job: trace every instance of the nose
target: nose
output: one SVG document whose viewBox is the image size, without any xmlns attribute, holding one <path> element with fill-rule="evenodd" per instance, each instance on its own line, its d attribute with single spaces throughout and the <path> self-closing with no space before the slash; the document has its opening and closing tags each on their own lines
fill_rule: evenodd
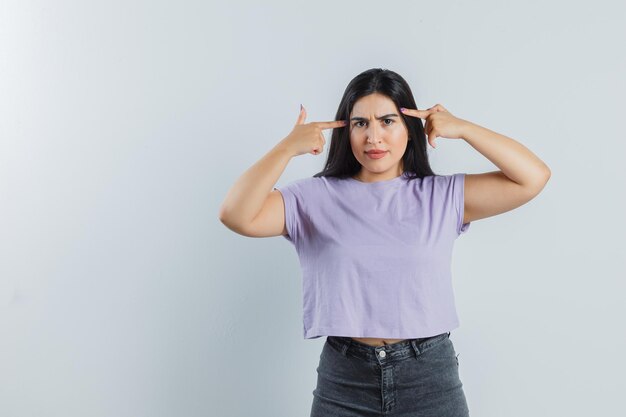
<svg viewBox="0 0 626 417">
<path fill-rule="evenodd" d="M 366 131 L 367 139 L 368 142 L 371 143 L 376 142 L 377 139 L 379 143 L 380 141 L 378 134 L 378 125 L 377 127 L 375 123 L 369 126 Z"/>
</svg>

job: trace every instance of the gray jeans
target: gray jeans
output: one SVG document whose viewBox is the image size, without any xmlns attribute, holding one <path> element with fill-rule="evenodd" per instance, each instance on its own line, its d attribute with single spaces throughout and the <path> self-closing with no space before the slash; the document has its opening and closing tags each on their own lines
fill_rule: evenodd
<svg viewBox="0 0 626 417">
<path fill-rule="evenodd" d="M 317 370 L 318 375 L 310 417 L 357 417 L 380 416 L 409 417 L 420 416 L 443 417 L 468 417 L 469 412 L 458 370 L 458 359 L 449 332 L 428 338 L 411 339 L 388 345 L 375 347 L 341 336 L 327 336 Z"/>
</svg>

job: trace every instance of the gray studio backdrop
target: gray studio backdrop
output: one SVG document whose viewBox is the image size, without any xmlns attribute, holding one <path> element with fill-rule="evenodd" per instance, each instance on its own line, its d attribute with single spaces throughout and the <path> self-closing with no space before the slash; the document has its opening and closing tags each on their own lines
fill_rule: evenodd
<svg viewBox="0 0 626 417">
<path fill-rule="evenodd" d="M 237 178 L 291 131 L 301 103 L 308 109 L 308 121 L 332 120 L 347 82 L 364 69 L 384 67 L 402 74 L 411 85 L 419 108 L 441 103 L 455 115 L 514 138 L 535 152 L 553 170 L 549 183 L 538 197 L 514 211 L 474 222 L 469 232 L 455 241 L 453 280 L 461 326 L 451 332 L 471 413 L 479 417 L 623 415 L 625 283 L 626 181 L 624 118 L 624 7 L 621 2 L 382 2 L 234 3 L 195 1 L 1 1 L 0 11 L 0 415 L 10 417 L 308 416 L 323 339 L 302 339 L 301 278 L 296 251 L 284 238 L 246 238 L 230 231 L 217 219 L 220 203 Z M 464 141 L 439 138 L 430 160 L 437 174 L 486 172 L 497 168 Z M 328 148 L 320 155 L 294 157 L 277 184 L 284 184 L 320 171 Z"/>
</svg>

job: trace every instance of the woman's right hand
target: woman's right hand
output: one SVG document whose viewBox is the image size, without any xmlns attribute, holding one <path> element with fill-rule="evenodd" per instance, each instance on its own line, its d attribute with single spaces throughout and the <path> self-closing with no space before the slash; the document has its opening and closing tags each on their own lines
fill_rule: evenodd
<svg viewBox="0 0 626 417">
<path fill-rule="evenodd" d="M 345 127 L 347 123 L 341 120 L 337 121 L 321 122 L 313 122 L 305 123 L 306 115 L 306 111 L 302 105 L 301 110 L 296 123 L 292 131 L 280 143 L 288 149 L 289 149 L 293 156 L 296 156 L 307 153 L 311 153 L 316 156 L 321 153 L 325 144 L 325 139 L 322 132 L 325 129 Z"/>
</svg>

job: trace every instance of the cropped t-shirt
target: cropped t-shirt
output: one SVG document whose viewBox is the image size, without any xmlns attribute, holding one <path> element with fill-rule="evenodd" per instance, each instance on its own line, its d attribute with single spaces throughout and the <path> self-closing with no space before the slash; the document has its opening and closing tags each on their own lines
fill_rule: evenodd
<svg viewBox="0 0 626 417">
<path fill-rule="evenodd" d="M 304 339 L 311 339 L 326 335 L 406 339 L 428 337 L 447 332 L 459 326 L 451 277 L 451 261 L 454 240 L 469 228 L 470 223 L 463 224 L 465 173 L 437 175 L 409 180 L 403 175 L 389 180 L 367 183 L 352 178 L 310 177 L 296 180 L 286 185 L 277 187 L 283 197 L 287 235 L 282 236 L 295 246 L 302 272 L 303 320 Z"/>
</svg>

